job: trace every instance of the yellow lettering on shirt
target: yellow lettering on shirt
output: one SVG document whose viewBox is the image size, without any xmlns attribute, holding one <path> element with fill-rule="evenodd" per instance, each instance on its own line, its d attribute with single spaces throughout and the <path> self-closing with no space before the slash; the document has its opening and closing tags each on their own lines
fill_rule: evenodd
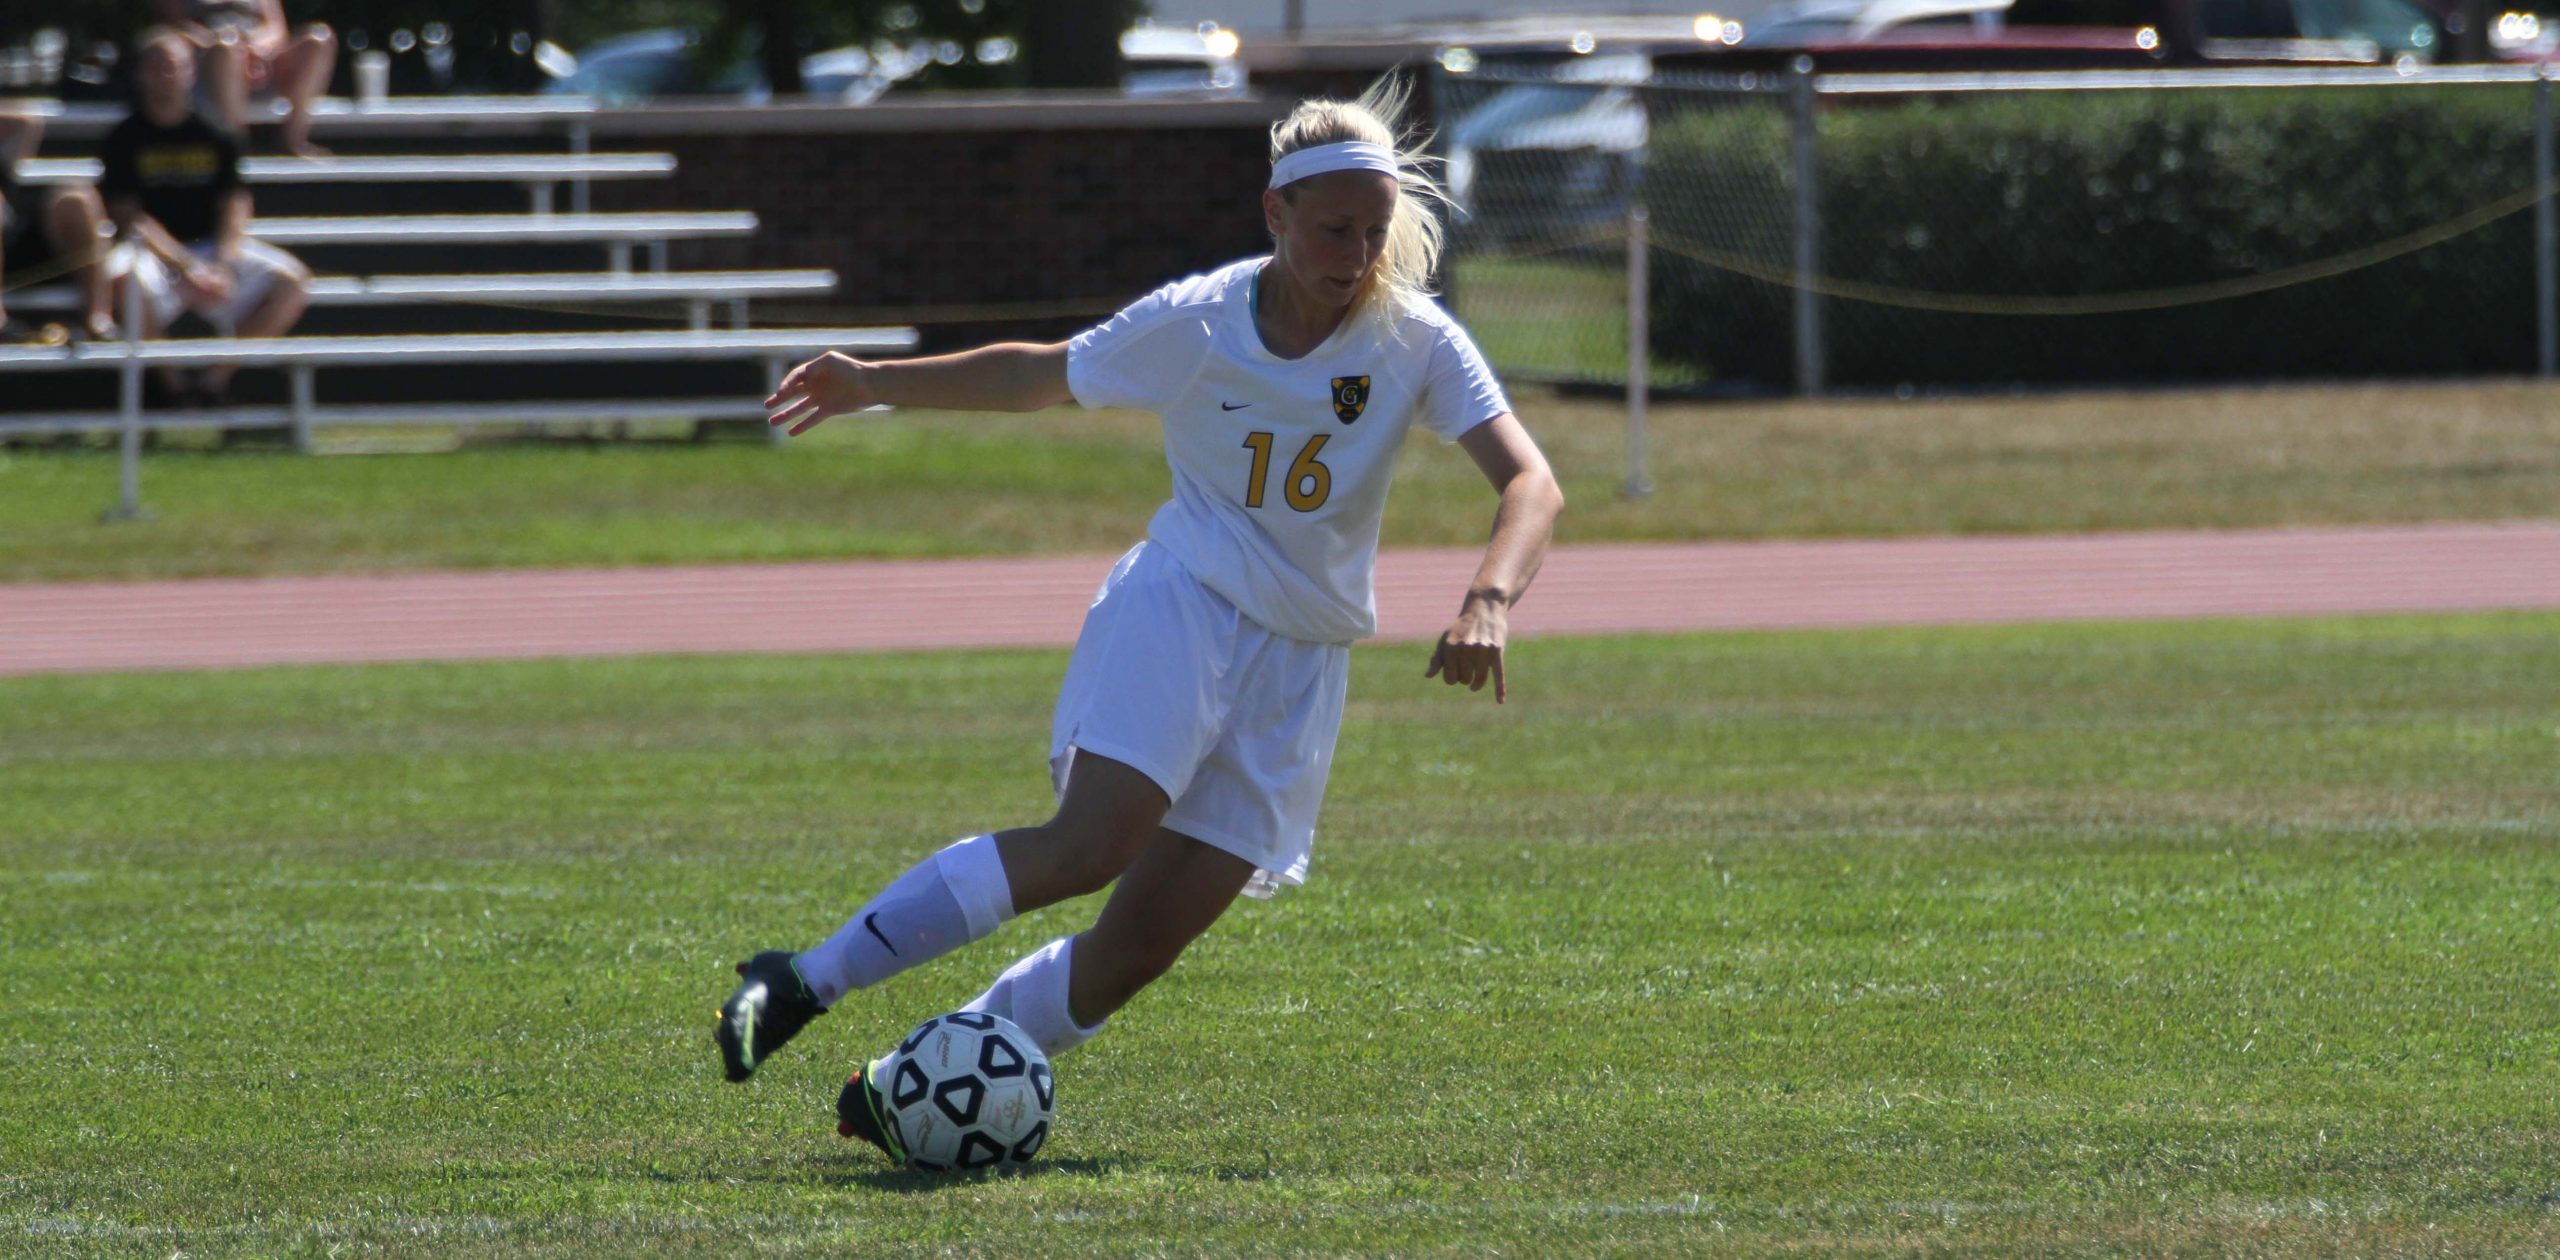
<svg viewBox="0 0 2560 1260">
<path fill-rule="evenodd" d="M 219 151 L 210 145 L 199 145 L 142 147 L 136 154 L 136 171 L 142 182 L 152 184 L 209 183 L 218 168 L 220 157 Z"/>
</svg>

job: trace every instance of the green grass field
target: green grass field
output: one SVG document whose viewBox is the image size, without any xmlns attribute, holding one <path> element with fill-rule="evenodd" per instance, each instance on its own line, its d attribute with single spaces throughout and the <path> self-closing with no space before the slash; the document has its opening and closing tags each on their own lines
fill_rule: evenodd
<svg viewBox="0 0 2560 1260">
<path fill-rule="evenodd" d="M 105 453 L 0 448 L 0 581 L 507 566 L 604 565 L 1119 549 L 1137 537 L 1169 486 L 1153 418 L 1065 411 L 1035 417 L 906 415 L 830 424 L 804 445 L 483 445 L 450 452 L 322 458 L 170 451 L 146 459 L 143 485 L 156 522 L 108 527 L 97 520 L 116 495 L 115 461 Z M 1622 499 L 1625 418 L 1619 404 L 1523 392 L 1520 411 L 1555 461 L 1571 502 L 1558 534 L 1564 542 L 2288 525 L 2550 516 L 2560 499 L 2560 390 L 2528 382 L 1933 400 L 1661 406 L 1653 417 L 1651 470 L 1661 490 L 1643 501 Z M 1388 544 L 1479 544 L 1490 522 L 1492 495 L 1464 455 L 1415 438 L 1390 499 Z"/>
<path fill-rule="evenodd" d="M 2503 616 L 1534 641 L 1516 649 L 1509 707 L 1422 683 L 1414 648 L 1364 647 L 1312 884 L 1269 905 L 1245 904 L 1092 1045 L 1061 1061 L 1062 1128 L 1036 1176 L 944 1183 L 895 1172 L 832 1135 L 828 1106 L 848 1066 L 1093 908 L 1064 906 L 843 1006 L 744 1089 L 718 1083 L 708 1018 L 743 950 L 808 942 L 932 843 L 1042 813 L 1041 746 L 1061 653 L 611 661 L 0 679 L 0 1255 L 1448 1254 L 1452 1255 L 2547 1255 L 2560 1248 L 2560 1000 L 2551 951 L 2560 904 L 2560 615 Z"/>
</svg>

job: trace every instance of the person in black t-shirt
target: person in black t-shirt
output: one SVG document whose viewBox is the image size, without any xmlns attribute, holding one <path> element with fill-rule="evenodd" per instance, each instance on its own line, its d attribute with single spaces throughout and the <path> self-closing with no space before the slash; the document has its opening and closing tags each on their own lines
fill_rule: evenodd
<svg viewBox="0 0 2560 1260">
<path fill-rule="evenodd" d="M 192 111 L 193 49 L 179 33 L 158 27 L 140 40 L 138 108 L 111 131 L 101 146 L 102 192 L 126 244 L 127 280 L 143 285 L 144 336 L 159 336 L 182 311 L 192 310 L 246 338 L 281 336 L 295 324 L 307 306 L 310 272 L 297 258 L 246 235 L 253 204 L 238 175 L 238 141 Z M 220 365 L 204 370 L 192 390 L 183 378 L 164 378 L 176 393 L 221 399 L 236 368 Z"/>
<path fill-rule="evenodd" d="M 59 185 L 50 190 L 25 187 L 14 178 L 17 160 L 34 155 L 41 139 L 42 121 L 35 116 L 0 113 L 0 273 L 9 284 L 30 285 L 60 275 L 83 285 L 85 301 L 79 326 L 52 335 L 107 339 L 115 336 L 104 256 L 106 212 L 98 191 L 86 182 Z M 48 339 L 37 328 L 14 321 L 0 307 L 0 344 Z"/>
</svg>

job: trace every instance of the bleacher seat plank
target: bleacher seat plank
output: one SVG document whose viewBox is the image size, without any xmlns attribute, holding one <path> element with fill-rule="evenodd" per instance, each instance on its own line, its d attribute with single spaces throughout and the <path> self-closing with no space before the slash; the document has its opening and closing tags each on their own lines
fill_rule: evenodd
<svg viewBox="0 0 2560 1260">
<path fill-rule="evenodd" d="M 847 327 L 839 328 L 641 332 L 458 334 L 241 339 L 227 338 L 80 343 L 65 347 L 0 346 L 0 369 L 18 371 L 95 369 L 137 360 L 147 366 L 183 366 L 307 364 L 318 367 L 483 363 L 493 360 L 607 361 L 744 358 L 804 354 L 833 349 L 904 351 L 914 348 L 918 336 L 913 328 Z"/>
<path fill-rule="evenodd" d="M 620 273 L 597 272 L 430 275 L 323 276 L 314 279 L 310 295 L 315 306 L 383 306 L 430 302 L 509 299 L 597 301 L 729 301 L 784 295 L 822 295 L 834 292 L 838 279 L 832 270 L 802 270 Z M 65 310 L 77 307 L 82 297 L 71 285 L 55 284 L 13 292 L 8 299 L 12 309 Z"/>
<path fill-rule="evenodd" d="M 605 154 L 544 154 L 380 156 L 319 158 L 249 157 L 241 161 L 241 175 L 249 183 L 304 184 L 352 182 L 404 183 L 541 182 L 665 177 L 675 172 L 675 157 L 665 153 L 613 153 Z M 88 158 L 23 159 L 18 166 L 19 181 L 34 186 L 99 180 L 103 171 L 100 161 Z"/>
<path fill-rule="evenodd" d="M 328 428 L 388 425 L 533 424 L 748 420 L 762 419 L 768 414 L 757 399 L 729 396 L 712 398 L 553 400 L 504 403 L 383 403 L 314 406 L 306 423 Z M 295 419 L 290 408 L 252 405 L 149 413 L 148 428 L 157 431 L 290 427 Z M 65 433 L 95 433 L 116 431 L 122 421 L 116 412 L 0 414 L 0 434 L 29 437 Z"/>
<path fill-rule="evenodd" d="M 758 220 L 752 212 L 635 212 L 522 215 L 313 216 L 252 219 L 249 235 L 282 246 L 303 245 L 612 242 L 655 242 L 753 234 Z"/>
</svg>

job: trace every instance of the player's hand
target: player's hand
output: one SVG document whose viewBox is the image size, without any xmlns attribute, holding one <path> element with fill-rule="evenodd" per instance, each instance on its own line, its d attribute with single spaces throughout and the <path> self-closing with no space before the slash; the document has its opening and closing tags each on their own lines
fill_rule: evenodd
<svg viewBox="0 0 2560 1260">
<path fill-rule="evenodd" d="M 1507 698 L 1502 656 L 1507 638 L 1507 611 L 1494 601 L 1470 596 L 1452 626 L 1439 637 L 1424 677 L 1440 676 L 1446 685 L 1467 685 L 1471 691 L 1481 691 L 1489 680 L 1493 684 L 1498 704 Z"/>
<path fill-rule="evenodd" d="M 764 401 L 770 426 L 787 427 L 791 436 L 801 435 L 830 417 L 859 411 L 878 403 L 866 374 L 872 366 L 838 352 L 828 352 L 793 369 Z"/>
</svg>

